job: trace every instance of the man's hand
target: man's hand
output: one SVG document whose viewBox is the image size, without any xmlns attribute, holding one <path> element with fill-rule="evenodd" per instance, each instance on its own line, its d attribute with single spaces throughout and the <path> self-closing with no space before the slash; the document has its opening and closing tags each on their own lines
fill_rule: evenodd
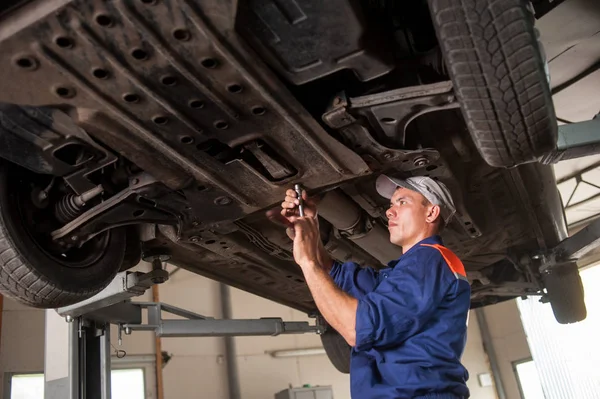
<svg viewBox="0 0 600 399">
<path fill-rule="evenodd" d="M 293 224 L 300 216 L 299 211 L 299 200 L 296 192 L 289 188 L 286 192 L 286 196 L 281 205 L 282 208 L 281 215 Z M 305 216 L 315 219 L 317 218 L 317 197 L 307 197 L 306 191 L 302 191 L 302 196 L 304 203 L 304 210 Z"/>
<path fill-rule="evenodd" d="M 301 218 L 299 215 L 299 201 L 296 193 L 293 189 L 288 189 L 284 200 L 281 205 L 281 209 L 273 209 L 267 212 L 266 216 L 275 223 L 285 226 L 288 237 L 294 241 L 294 256 L 296 263 L 301 264 L 295 256 L 297 252 L 303 258 L 302 262 L 307 262 L 304 258 L 308 255 L 313 256 L 312 261 L 318 263 L 327 272 L 332 269 L 333 260 L 325 249 L 320 239 L 319 228 L 317 213 L 317 206 L 319 197 L 308 197 L 304 190 L 302 196 L 304 203 L 305 216 Z M 302 230 L 311 231 L 310 238 L 306 234 L 301 245 L 296 240 L 295 223 L 301 219 L 310 220 L 310 225 L 307 226 L 308 221 L 302 222 Z M 309 243 L 316 243 L 314 248 Z M 295 250 L 300 245 L 301 249 Z"/>
<path fill-rule="evenodd" d="M 320 236 L 318 222 L 315 218 L 307 216 L 295 218 L 294 224 L 294 238 L 293 253 L 295 262 L 302 268 L 308 267 L 319 263 L 320 255 L 319 250 Z"/>
<path fill-rule="evenodd" d="M 282 210 L 275 209 L 268 211 L 266 215 L 270 220 L 287 228 L 286 232 L 290 239 L 294 240 L 294 222 L 300 217 L 299 210 L 299 201 L 296 192 L 292 189 L 288 189 L 286 192 L 286 196 L 281 205 Z M 305 190 L 302 194 L 305 216 L 317 220 L 317 209 L 318 197 L 308 197 Z"/>
</svg>

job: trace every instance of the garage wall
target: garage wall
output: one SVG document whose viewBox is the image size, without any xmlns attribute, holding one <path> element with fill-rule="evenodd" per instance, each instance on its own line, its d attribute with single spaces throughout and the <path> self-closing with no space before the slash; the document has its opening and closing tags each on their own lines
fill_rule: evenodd
<svg viewBox="0 0 600 399">
<path fill-rule="evenodd" d="M 285 358 L 274 358 L 269 355 L 270 351 L 321 347 L 320 337 L 311 334 L 271 337 L 239 337 L 235 339 L 241 391 L 244 399 L 271 398 L 277 392 L 290 386 L 313 385 L 332 385 L 336 399 L 349 398 L 349 377 L 336 371 L 325 355 Z M 223 338 L 164 338 L 162 342 L 163 349 L 173 356 L 163 371 L 165 398 L 181 399 L 203 397 L 218 399 L 228 398 Z M 3 331 L 0 350 L 0 372 L 38 372 L 43 370 L 44 312 L 23 306 L 6 299 L 3 314 Z M 508 398 L 518 398 L 518 390 L 510 362 L 530 356 L 516 305 L 512 302 L 487 307 L 485 312 L 501 366 L 501 371 Z M 210 316 L 220 317 L 219 285 L 215 282 L 182 270 L 160 287 L 160 301 Z M 494 387 L 479 387 L 477 375 L 489 372 L 488 360 L 483 348 L 475 314 L 471 313 L 469 322 L 468 341 L 462 361 L 470 372 L 469 386 L 473 399 L 495 399 Z M 236 289 L 231 289 L 233 313 L 234 318 L 280 317 L 285 320 L 298 321 L 309 320 L 303 313 Z M 154 337 L 152 333 L 137 332 L 130 336 L 123 335 L 123 346 L 119 348 L 127 351 L 128 355 L 154 354 Z M 148 384 L 147 399 L 156 399 L 154 375 L 147 372 Z M 112 342 L 117 347 L 116 327 L 112 327 Z M 140 301 L 150 301 L 152 297 L 149 291 Z"/>
<path fill-rule="evenodd" d="M 467 383 L 472 399 L 497 399 L 494 385 L 488 386 L 481 386 L 479 382 L 479 376 L 487 374 L 493 379 L 487 355 L 484 350 L 481 334 L 475 312 L 471 311 L 469 315 L 469 321 L 467 333 L 467 344 L 463 355 L 462 362 L 469 372 L 469 379 Z"/>
<path fill-rule="evenodd" d="M 224 355 L 224 338 L 162 338 L 162 350 L 173 356 L 163 370 L 164 397 L 169 398 L 186 399 L 199 398 L 224 399 L 228 398 L 225 360 Z M 206 316 L 220 317 L 219 287 L 217 283 L 181 269 L 159 287 L 160 301 L 175 306 Z"/>
<path fill-rule="evenodd" d="M 349 377 L 336 370 L 325 355 L 282 358 L 274 358 L 268 353 L 277 350 L 313 348 L 322 347 L 320 337 L 315 334 L 298 334 L 273 337 L 239 337 L 235 339 L 238 357 L 238 365 L 241 390 L 245 399 L 273 398 L 275 393 L 285 389 L 290 385 L 296 387 L 308 384 L 312 386 L 325 385 L 331 385 L 334 393 L 334 398 L 350 398 Z M 233 310 L 233 317 L 240 318 L 280 317 L 285 321 L 309 321 L 314 325 L 314 321 L 300 312 L 239 290 L 231 290 Z"/>
<path fill-rule="evenodd" d="M 0 395 L 3 391 L 4 372 L 19 373 L 38 373 L 44 371 L 44 337 L 45 315 L 43 310 L 27 307 L 5 297 L 2 315 L 2 333 L 0 339 Z"/>
<path fill-rule="evenodd" d="M 239 337 L 235 339 L 236 344 L 239 380 L 243 399 L 261 399 L 274 397 L 275 393 L 290 386 L 314 385 L 331 385 L 336 399 L 350 398 L 349 376 L 339 373 L 331 364 L 325 355 L 283 358 L 274 358 L 268 353 L 277 350 L 298 349 L 322 347 L 319 336 L 313 334 L 285 335 L 274 337 Z M 168 338 L 162 340 L 162 348 L 174 356 L 164 370 L 165 398 L 198 398 L 199 391 L 204 398 L 227 399 L 227 383 L 223 339 L 217 338 Z M 220 317 L 219 288 L 217 283 L 182 270 L 159 288 L 161 301 L 209 316 Z M 300 312 L 237 289 L 231 289 L 232 317 L 240 318 L 280 317 L 286 321 L 313 321 Z M 471 377 L 468 383 L 473 399 L 496 399 L 494 387 L 479 387 L 477 375 L 490 372 L 487 356 L 484 352 L 475 314 L 471 313 L 469 322 L 468 341 L 462 361 L 469 371 Z"/>
<path fill-rule="evenodd" d="M 507 399 L 520 398 L 520 394 L 517 379 L 512 367 L 513 362 L 525 359 L 530 358 L 531 354 L 521 320 L 519 311 L 515 300 L 511 300 L 484 308 L 485 317 L 488 324 L 493 346 L 499 363 L 500 373 L 504 386 Z"/>
</svg>

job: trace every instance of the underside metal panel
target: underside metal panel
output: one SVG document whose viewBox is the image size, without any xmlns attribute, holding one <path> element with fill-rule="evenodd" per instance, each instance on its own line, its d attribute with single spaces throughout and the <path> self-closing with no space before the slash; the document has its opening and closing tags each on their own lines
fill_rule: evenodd
<svg viewBox="0 0 600 399">
<path fill-rule="evenodd" d="M 390 71 L 394 66 L 390 50 L 385 48 L 386 41 L 379 37 L 374 29 L 367 30 L 367 24 L 360 10 L 359 1 L 336 0 L 305 0 L 301 1 L 293 0 L 247 0 L 240 2 L 238 28 L 246 36 L 261 55 L 270 61 L 282 75 L 295 84 L 301 84 L 314 80 L 342 69 L 351 69 L 361 81 L 366 81 L 380 76 Z"/>
<path fill-rule="evenodd" d="M 447 183 L 459 212 L 443 233 L 444 243 L 462 258 L 474 285 L 474 307 L 539 289 L 531 273 L 517 260 L 538 249 L 557 245 L 565 231 L 559 197 L 550 165 L 534 163 L 507 170 L 488 166 L 477 153 L 449 83 L 434 77 L 430 85 L 393 74 L 374 80 L 391 69 L 379 46 L 372 47 L 371 26 L 368 31 L 354 0 L 313 1 L 131 0 L 36 0 L 0 15 L 0 102 L 47 107 L 56 120 L 73 120 L 98 145 L 126 165 L 131 187 L 139 170 L 157 180 L 145 204 L 177 216 L 168 226 L 162 219 L 147 220 L 161 225 L 143 236 L 143 252 L 168 256 L 175 265 L 306 312 L 317 310 L 300 270 L 293 262 L 291 242 L 283 229 L 267 220 L 264 211 L 279 204 L 286 189 L 299 182 L 313 194 L 335 193 L 351 202 L 358 216 L 348 224 L 322 212 L 320 218 L 323 243 L 335 259 L 375 266 L 383 259 L 399 256 L 392 244 L 378 245 L 385 237 L 385 210 L 390 202 L 378 195 L 373 185 L 378 174 L 429 176 Z M 111 221 L 130 221 L 136 212 L 124 207 Z M 89 209 L 69 226 L 80 228 L 96 210 Z M 46 130 L 39 134 L 56 146 L 49 132 L 61 133 L 62 129 Z M 318 35 L 334 47 L 309 42 Z M 337 72 L 343 69 L 352 70 L 359 79 Z M 343 202 L 336 200 L 329 208 L 340 210 Z M 69 228 L 58 233 L 71 237 Z M 380 42 L 392 44 L 392 37 Z"/>
<path fill-rule="evenodd" d="M 308 188 L 329 185 L 366 173 L 370 170 L 360 157 L 331 138 L 289 94 L 278 85 L 273 75 L 238 38 L 233 28 L 235 7 L 227 2 L 189 0 L 150 2 L 121 0 L 114 1 L 33 2 L 15 11 L 3 24 L 0 33 L 0 60 L 5 66 L 0 75 L 0 101 L 32 105 L 55 105 L 74 110 L 70 112 L 81 125 L 94 126 L 89 133 L 122 153 L 138 153 L 132 160 L 146 166 L 151 163 L 155 153 L 159 153 L 176 164 L 203 189 L 188 192 L 205 218 L 219 214 L 218 219 L 234 219 L 278 201 L 291 180 L 300 181 Z"/>
</svg>

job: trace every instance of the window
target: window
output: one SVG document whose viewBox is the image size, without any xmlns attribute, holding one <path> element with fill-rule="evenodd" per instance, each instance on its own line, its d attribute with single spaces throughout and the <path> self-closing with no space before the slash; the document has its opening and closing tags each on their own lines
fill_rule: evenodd
<svg viewBox="0 0 600 399">
<path fill-rule="evenodd" d="M 135 368 L 133 369 L 116 369 L 111 371 L 111 399 L 145 399 L 145 377 L 143 368 Z M 8 376 L 8 399 L 44 399 L 44 374 L 13 374 Z"/>
<path fill-rule="evenodd" d="M 522 399 L 545 399 L 542 387 L 534 361 L 530 359 L 525 360 L 513 363 L 513 368 L 516 374 Z"/>
<path fill-rule="evenodd" d="M 517 301 L 532 356 L 534 360 L 546 399 L 561 399 L 566 398 L 589 399 L 596 399 L 600 397 L 600 368 L 597 363 L 600 356 L 600 345 L 596 345 L 598 333 L 600 326 L 600 266 L 596 265 L 580 271 L 585 293 L 585 301 L 587 309 L 587 318 L 583 321 L 578 323 L 563 325 L 556 322 L 550 305 L 540 303 L 539 298 L 531 297 L 525 300 L 521 299 Z"/>
<path fill-rule="evenodd" d="M 10 376 L 10 392 L 9 399 L 44 399 L 44 374 L 14 374 Z"/>
<path fill-rule="evenodd" d="M 140 368 L 135 369 L 126 369 L 112 370 L 111 375 L 111 399 L 145 399 L 145 387 L 144 370 Z"/>
</svg>

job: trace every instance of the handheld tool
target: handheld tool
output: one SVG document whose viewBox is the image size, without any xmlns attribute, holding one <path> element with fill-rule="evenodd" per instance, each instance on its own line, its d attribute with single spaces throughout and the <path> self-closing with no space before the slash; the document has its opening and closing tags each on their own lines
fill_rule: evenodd
<svg viewBox="0 0 600 399">
<path fill-rule="evenodd" d="M 300 184 L 295 184 L 294 187 L 294 189 L 297 194 L 299 201 L 299 213 L 300 217 L 304 217 L 304 205 L 302 195 L 303 188 L 302 187 Z"/>
</svg>

